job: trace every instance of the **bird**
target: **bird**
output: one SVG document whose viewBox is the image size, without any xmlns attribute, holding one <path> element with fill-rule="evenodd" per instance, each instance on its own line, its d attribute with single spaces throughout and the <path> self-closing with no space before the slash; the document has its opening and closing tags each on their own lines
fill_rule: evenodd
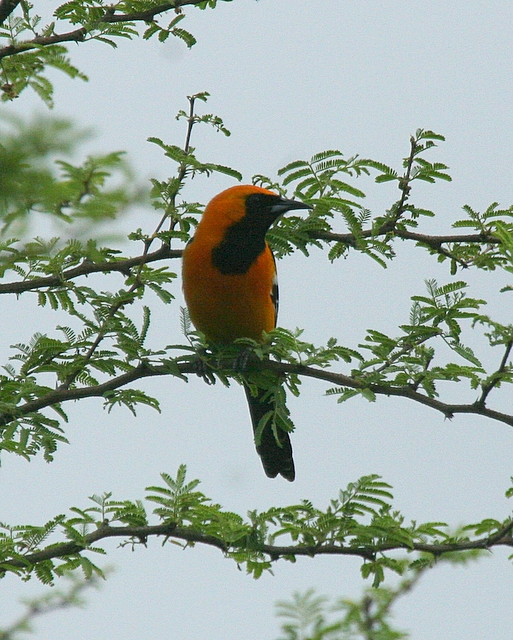
<svg viewBox="0 0 513 640">
<path fill-rule="evenodd" d="M 292 210 L 311 209 L 310 205 L 297 200 L 287 199 L 265 188 L 252 185 L 237 185 L 222 191 L 208 203 L 193 236 L 184 249 L 182 263 L 182 278 L 184 297 L 192 323 L 205 337 L 210 344 L 227 345 L 240 338 L 249 338 L 261 343 L 264 334 L 276 327 L 278 304 L 278 288 L 275 259 L 266 239 L 267 231 L 280 216 Z M 258 429 L 261 419 L 273 409 L 273 403 L 266 390 L 258 389 L 255 397 L 248 386 L 244 383 L 257 450 L 267 476 L 273 478 L 279 475 L 292 482 L 296 476 L 289 433 L 281 429 L 273 430 L 269 421 L 262 431 Z"/>
</svg>

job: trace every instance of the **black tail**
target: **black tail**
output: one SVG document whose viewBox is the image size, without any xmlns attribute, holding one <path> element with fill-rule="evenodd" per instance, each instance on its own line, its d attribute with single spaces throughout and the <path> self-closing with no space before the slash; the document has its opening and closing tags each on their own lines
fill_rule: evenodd
<svg viewBox="0 0 513 640">
<path fill-rule="evenodd" d="M 261 433 L 260 442 L 256 447 L 257 451 L 261 458 L 265 473 L 269 477 L 274 478 L 279 474 L 289 481 L 295 480 L 295 471 L 291 444 L 289 434 L 285 431 L 281 429 L 277 429 L 277 439 L 269 422 Z M 252 396 L 250 389 L 245 385 L 244 386 L 251 416 L 254 434 L 256 434 L 257 428 L 262 417 L 267 413 L 273 409 L 272 400 L 262 400 L 263 395 L 267 392 L 264 391 L 256 397 Z"/>
</svg>

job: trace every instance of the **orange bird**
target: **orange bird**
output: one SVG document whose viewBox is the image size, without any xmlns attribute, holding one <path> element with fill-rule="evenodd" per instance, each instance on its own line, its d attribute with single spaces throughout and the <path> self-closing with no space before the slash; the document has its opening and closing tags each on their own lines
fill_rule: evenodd
<svg viewBox="0 0 513 640">
<path fill-rule="evenodd" d="M 310 205 L 284 198 L 264 188 L 247 185 L 232 187 L 215 196 L 206 207 L 194 236 L 184 249 L 182 270 L 184 295 L 192 322 L 211 343 L 222 345 L 231 343 L 239 338 L 249 338 L 261 342 L 263 331 L 268 332 L 276 326 L 278 295 L 275 260 L 265 237 L 272 224 L 283 214 L 292 209 L 311 209 Z M 280 474 L 289 481 L 294 481 L 295 471 L 289 434 L 281 429 L 275 436 L 269 422 L 264 429 L 256 446 L 267 476 L 274 477 Z M 245 385 L 254 433 L 263 417 L 273 409 L 272 401 L 263 399 L 265 390 L 254 397 Z"/>
</svg>

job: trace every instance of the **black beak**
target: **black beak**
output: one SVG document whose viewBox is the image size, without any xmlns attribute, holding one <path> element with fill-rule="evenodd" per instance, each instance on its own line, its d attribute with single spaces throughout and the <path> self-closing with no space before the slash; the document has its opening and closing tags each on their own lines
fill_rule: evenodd
<svg viewBox="0 0 513 640">
<path fill-rule="evenodd" d="M 291 210 L 300 209 L 314 209 L 311 205 L 296 200 L 288 199 L 281 198 L 279 201 L 271 206 L 270 209 L 273 215 L 277 217 Z"/>
</svg>

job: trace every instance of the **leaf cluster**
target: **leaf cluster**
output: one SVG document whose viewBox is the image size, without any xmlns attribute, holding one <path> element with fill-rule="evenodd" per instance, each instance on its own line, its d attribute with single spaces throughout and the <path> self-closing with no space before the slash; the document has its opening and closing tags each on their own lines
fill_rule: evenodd
<svg viewBox="0 0 513 640">
<path fill-rule="evenodd" d="M 0 49 L 0 75 L 2 79 L 1 94 L 3 102 L 15 99 L 28 87 L 34 90 L 48 107 L 53 107 L 53 85 L 48 76 L 48 70 L 57 69 L 72 78 L 79 78 L 87 82 L 87 78 L 70 60 L 66 43 L 81 43 L 93 40 L 105 43 L 115 48 L 120 39 L 129 41 L 139 36 L 146 40 L 155 36 L 162 43 L 172 36 L 182 40 L 189 49 L 196 43 L 195 37 L 180 25 L 186 16 L 182 8 L 187 5 L 197 6 L 201 9 L 215 8 L 217 0 L 174 0 L 164 3 L 153 0 L 121 0 L 107 5 L 101 0 L 69 0 L 56 8 L 53 15 L 54 20 L 44 25 L 41 16 L 34 12 L 34 5 L 27 0 L 23 0 L 12 4 L 0 21 L 0 41 L 5 44 Z M 171 19 L 165 16 L 174 9 Z"/>
<path fill-rule="evenodd" d="M 458 382 L 463 379 L 468 379 L 473 390 L 482 384 L 485 371 L 481 363 L 470 347 L 461 342 L 462 322 L 467 321 L 467 331 L 473 328 L 473 323 L 480 317 L 479 308 L 486 302 L 468 297 L 465 291 L 467 285 L 463 282 L 454 282 L 439 287 L 435 280 L 427 281 L 428 296 L 413 296 L 409 323 L 401 325 L 402 335 L 394 339 L 376 330 L 368 330 L 365 344 L 359 345 L 372 356 L 362 360 L 357 375 L 361 375 L 364 381 L 376 384 L 388 384 L 399 387 L 408 387 L 415 390 L 420 389 L 430 397 L 438 396 L 437 381 Z M 436 343 L 446 345 L 458 357 L 457 361 L 441 362 L 441 356 L 435 347 Z M 354 390 L 342 390 L 340 400 L 344 400 L 354 395 Z M 360 392 L 372 401 L 376 396 L 366 388 Z"/>
<path fill-rule="evenodd" d="M 29 458 L 42 450 L 46 459 L 51 460 L 59 442 L 66 442 L 61 422 L 68 420 L 60 401 L 71 397 L 67 392 L 102 388 L 96 395 L 102 396 L 107 410 L 121 404 L 134 413 L 138 404 L 145 404 L 159 410 L 158 400 L 144 392 L 121 385 L 102 387 L 116 376 L 137 379 L 147 366 L 158 362 L 169 374 L 182 376 L 163 348 L 153 349 L 146 346 L 151 320 L 150 306 L 144 303 L 148 293 L 155 294 L 162 303 L 169 304 L 174 298 L 169 286 L 176 276 L 163 261 L 171 255 L 169 244 L 173 238 L 184 238 L 196 220 L 199 204 L 176 202 L 185 181 L 200 173 L 222 172 L 239 177 L 237 172 L 213 163 L 199 163 L 190 144 L 192 128 L 199 124 L 207 124 L 224 131 L 222 119 L 209 115 L 203 117 L 195 112 L 195 101 L 205 101 L 208 94 L 191 95 L 186 140 L 183 149 L 157 141 L 168 157 L 177 163 L 176 175 L 165 182 L 153 183 L 154 206 L 164 214 L 152 234 L 138 230 L 128 236 L 141 247 L 141 254 L 135 258 L 127 258 L 111 248 L 102 247 L 93 239 L 83 242 L 75 238 L 67 242 L 39 237 L 24 243 L 12 237 L 0 243 L 0 275 L 13 281 L 0 286 L 0 294 L 35 294 L 40 308 L 47 307 L 64 315 L 66 321 L 57 325 L 55 335 L 35 334 L 30 341 L 14 345 L 14 352 L 0 377 L 0 448 Z M 43 135 L 44 123 L 19 132 L 6 140 L 4 207 L 5 232 L 34 212 L 46 214 L 77 229 L 77 221 L 94 217 L 95 221 L 118 212 L 133 200 L 133 188 L 122 183 L 121 187 L 109 188 L 108 184 L 124 167 L 120 154 L 109 154 L 101 158 L 89 158 L 79 167 L 61 159 L 54 162 L 61 169 L 62 178 L 52 173 L 52 156 L 69 148 L 68 124 L 56 122 L 55 135 L 48 138 Z M 111 290 L 113 277 L 122 275 L 122 284 Z M 161 248 L 150 254 L 150 246 L 160 240 Z M 85 278 L 97 272 L 97 280 L 94 284 Z M 56 416 L 46 415 L 45 407 L 52 407 Z M 39 147 L 43 155 L 37 165 Z M 13 148 L 19 156 L 9 154 Z M 131 176 L 125 171 L 126 182 Z"/>
<path fill-rule="evenodd" d="M 411 240 L 434 256 L 441 262 L 449 261 L 452 276 L 461 268 L 475 267 L 484 269 L 509 268 L 511 255 L 508 241 L 513 229 L 511 224 L 512 208 L 499 208 L 498 203 L 492 203 L 482 214 L 468 205 L 463 206 L 464 217 L 452 223 L 454 229 L 470 228 L 477 233 L 464 235 L 456 233 L 443 236 L 435 236 L 416 232 L 423 218 L 432 218 L 435 214 L 429 208 L 414 202 L 415 184 L 421 182 L 433 184 L 437 181 L 451 181 L 446 165 L 440 162 L 430 162 L 425 156 L 436 148 L 437 143 L 445 139 L 434 131 L 419 129 L 410 140 L 410 154 L 403 159 L 401 172 L 379 161 L 354 156 L 346 159 L 339 150 L 328 150 L 315 155 L 309 161 L 301 160 L 290 163 L 278 172 L 282 185 L 264 176 L 255 176 L 254 182 L 285 192 L 286 187 L 293 186 L 293 195 L 314 205 L 314 209 L 303 216 L 289 216 L 282 218 L 269 237 L 279 257 L 298 249 L 307 255 L 311 247 L 329 246 L 328 256 L 331 261 L 347 256 L 352 249 L 369 256 L 383 266 L 396 255 L 396 240 Z M 354 181 L 373 175 L 376 184 L 396 183 L 399 190 L 399 197 L 384 214 L 373 215 L 363 204 L 365 193 Z"/>
<path fill-rule="evenodd" d="M 66 158 L 85 137 L 85 133 L 74 129 L 69 121 L 59 119 L 37 118 L 27 124 L 18 118 L 4 116 L 0 124 L 0 239 L 7 234 L 25 235 L 48 218 L 64 227 L 66 232 L 71 224 L 77 222 L 88 225 L 117 217 L 141 199 L 141 190 L 134 181 L 131 171 L 121 152 L 114 152 L 103 155 L 89 156 L 80 164 L 73 164 Z M 75 224 L 74 234 L 81 233 Z M 0 253 L 0 262 L 5 256 Z"/>
<path fill-rule="evenodd" d="M 276 605 L 276 615 L 284 620 L 282 627 L 283 636 L 279 640 L 300 640 L 304 638 L 315 640 L 366 640 L 370 638 L 378 638 L 382 640 L 398 640 L 409 636 L 405 633 L 400 631 L 393 626 L 391 609 L 396 600 L 410 590 L 418 574 L 403 580 L 398 588 L 383 587 L 366 590 L 365 595 L 358 601 L 341 599 L 329 606 L 327 597 L 316 595 L 314 590 L 310 589 L 303 593 L 295 592 L 289 601 L 279 601 Z"/>
<path fill-rule="evenodd" d="M 175 477 L 161 473 L 163 484 L 148 487 L 146 501 L 113 500 L 111 493 L 90 497 L 91 505 L 85 509 L 71 508 L 71 516 L 60 515 L 41 526 L 10 526 L 2 523 L 0 530 L 0 571 L 14 573 L 27 580 L 33 575 L 46 584 L 52 584 L 55 577 L 80 568 L 86 576 L 102 575 L 101 570 L 91 559 L 91 553 L 103 555 L 105 551 L 97 542 L 112 537 L 122 538 L 121 547 L 145 545 L 152 536 L 164 536 L 164 541 L 183 546 L 204 544 L 216 547 L 257 579 L 279 559 L 295 562 L 298 556 L 333 555 L 353 555 L 362 559 L 361 571 L 364 578 L 372 578 L 374 588 L 382 583 L 388 570 L 400 575 L 427 569 L 438 557 L 451 557 L 455 550 L 473 556 L 481 550 L 497 544 L 511 544 L 512 523 L 489 519 L 467 527 L 460 533 L 451 535 L 444 523 L 406 523 L 404 516 L 392 507 L 391 487 L 375 475 L 365 476 L 350 484 L 324 509 L 317 508 L 308 500 L 286 507 L 275 507 L 263 512 L 251 511 L 246 518 L 224 510 L 198 490 L 199 481 L 186 479 L 186 468 L 182 464 Z M 152 511 L 159 523 L 153 525 L 144 502 L 156 505 Z M 408 556 L 397 557 L 397 551 L 408 551 Z"/>
</svg>

